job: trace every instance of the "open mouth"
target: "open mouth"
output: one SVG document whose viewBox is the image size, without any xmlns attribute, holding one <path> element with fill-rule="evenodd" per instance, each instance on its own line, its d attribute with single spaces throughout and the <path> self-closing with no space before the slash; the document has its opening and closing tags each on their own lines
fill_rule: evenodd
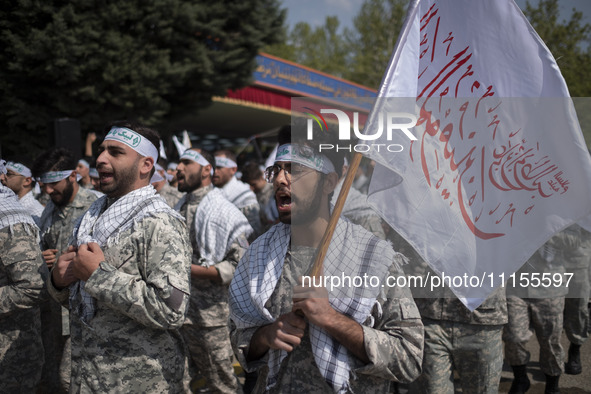
<svg viewBox="0 0 591 394">
<path fill-rule="evenodd" d="M 107 183 L 113 180 L 113 173 L 107 172 L 99 172 L 99 179 L 101 183 Z"/>
<path fill-rule="evenodd" d="M 289 211 L 291 208 L 291 197 L 289 194 L 283 193 L 277 193 L 276 197 L 277 207 L 279 211 Z"/>
</svg>

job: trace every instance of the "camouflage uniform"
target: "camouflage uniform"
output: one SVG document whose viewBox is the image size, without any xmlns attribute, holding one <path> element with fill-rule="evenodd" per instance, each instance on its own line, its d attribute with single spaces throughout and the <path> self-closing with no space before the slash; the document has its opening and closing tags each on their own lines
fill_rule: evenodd
<svg viewBox="0 0 591 394">
<path fill-rule="evenodd" d="M 118 236 L 119 241 L 103 248 L 105 259 L 85 283 L 85 291 L 96 300 L 96 313 L 88 323 L 82 321 L 78 313 L 71 313 L 72 367 L 71 392 L 123 392 L 127 393 L 168 392 L 188 392 L 188 387 L 184 386 L 186 369 L 186 350 L 179 330 L 184 320 L 189 298 L 190 281 L 189 272 L 190 248 L 184 223 L 165 212 L 161 212 L 145 218 L 128 230 L 121 232 Z M 63 304 L 69 304 L 69 288 L 57 290 L 50 279 L 47 284 L 50 295 Z M 77 305 L 72 303 L 73 310 L 78 310 Z"/>
<path fill-rule="evenodd" d="M 262 232 L 266 232 L 274 223 L 276 218 L 272 218 L 268 217 L 267 208 L 267 204 L 273 203 L 272 200 L 274 201 L 274 188 L 270 183 L 266 183 L 264 187 L 261 191 L 255 193 L 257 200 L 259 204 L 260 212 L 260 217 L 262 228 Z"/>
<path fill-rule="evenodd" d="M 589 310 L 588 305 L 591 288 L 589 278 L 589 269 L 591 262 L 591 233 L 575 225 L 580 230 L 581 238 L 581 244 L 578 249 L 563 255 L 565 268 L 566 272 L 574 274 L 569 284 L 568 293 L 565 300 L 564 317 L 564 329 L 570 343 L 577 345 L 582 345 L 587 339 L 589 335 Z"/>
<path fill-rule="evenodd" d="M 371 329 L 367 321 L 362 325 L 366 352 L 370 360 L 369 364 L 364 364 L 353 356 L 349 358 L 352 373 L 357 377 L 350 379 L 351 393 L 366 393 L 389 392 L 392 381 L 407 382 L 413 381 L 420 372 L 423 342 L 423 328 L 417 308 L 408 289 L 397 287 L 386 287 L 378 299 L 381 309 L 380 315 L 375 307 L 372 313 L 375 323 Z M 286 392 L 305 393 L 335 393 L 321 374 L 315 362 L 307 326 L 301 343 L 282 361 L 277 382 L 271 389 L 272 393 Z M 307 247 L 290 247 L 285 258 L 281 275 L 273 293 L 264 306 L 274 318 L 291 311 L 293 286 L 297 285 L 302 275 L 307 274 L 315 256 L 316 249 Z M 263 394 L 268 373 L 267 354 L 258 360 L 247 362 L 246 358 L 252 337 L 259 327 L 240 329 L 232 326 L 232 344 L 242 366 L 248 371 L 259 370 L 259 376 L 254 392 Z M 389 275 L 397 276 L 402 272 L 393 263 L 390 267 Z"/>
<path fill-rule="evenodd" d="M 498 393 L 503 361 L 502 344 L 502 334 L 503 326 L 507 321 L 507 309 L 504 289 L 498 289 L 480 306 L 471 313 L 451 292 L 445 298 L 427 299 L 415 299 L 425 326 L 425 345 L 423 363 L 423 372 L 413 387 L 417 392 L 428 393 L 454 393 L 453 372 L 457 371 L 462 392 L 467 393 Z"/>
<path fill-rule="evenodd" d="M 47 267 L 42 258 L 36 239 L 37 230 L 32 224 L 19 223 L 0 229 L 0 393 L 33 393 L 41 376 L 41 370 L 43 363 L 43 346 L 41 338 L 41 325 L 39 313 L 39 305 L 47 296 L 45 284 L 48 274 Z"/>
<path fill-rule="evenodd" d="M 425 327 L 425 347 L 423 357 L 423 372 L 411 386 L 411 392 L 432 393 L 454 393 L 454 370 L 459 376 L 459 384 L 464 393 L 497 393 L 501 376 L 503 359 L 501 338 L 503 326 L 508 321 L 505 293 L 504 289 L 498 289 L 472 313 L 448 288 L 441 288 L 434 292 L 416 287 L 413 293 Z M 409 257 L 410 261 L 404 268 L 406 275 L 436 275 L 405 239 L 389 227 L 388 238 L 392 241 L 394 248 Z"/>
<path fill-rule="evenodd" d="M 42 377 L 42 386 L 45 392 L 65 392 L 69 391 L 71 365 L 70 324 L 68 310 L 50 298 L 41 308 L 41 318 L 43 330 L 43 343 L 46 357 Z M 60 256 L 62 252 L 68 248 L 75 222 L 90 206 L 98 197 L 87 189 L 79 188 L 72 202 L 63 207 L 55 206 L 49 218 L 49 226 L 41 236 L 41 250 L 52 249 L 57 249 L 56 258 Z M 46 207 L 45 216 L 50 212 Z M 50 203 L 49 207 L 54 206 Z"/>
<path fill-rule="evenodd" d="M 511 366 L 525 365 L 529 362 L 530 354 L 525 347 L 531 336 L 531 328 L 535 331 L 540 348 L 540 368 L 547 376 L 558 376 L 562 374 L 564 353 L 560 340 L 562 334 L 564 302 L 567 291 L 566 286 L 518 286 L 522 274 L 530 279 L 532 273 L 556 275 L 565 273 L 563 254 L 570 253 L 580 247 L 580 231 L 571 227 L 554 236 L 536 252 L 516 274 L 515 288 L 511 280 L 507 282 L 507 304 L 509 316 L 509 323 L 504 327 L 503 339 L 505 343 L 505 357 Z"/>
<path fill-rule="evenodd" d="M 179 191 L 171 186 L 166 182 L 159 192 L 158 192 L 167 203 L 172 209 L 177 204 L 184 194 L 184 193 Z"/>
<path fill-rule="evenodd" d="M 193 361 L 202 375 L 206 378 L 206 386 L 215 392 L 228 393 L 235 393 L 238 388 L 232 365 L 232 350 L 229 338 L 228 321 L 229 316 L 228 301 L 228 286 L 231 281 L 238 262 L 244 253 L 249 243 L 243 235 L 240 240 L 232 244 L 223 261 L 218 262 L 214 265 L 222 279 L 222 283 L 215 282 L 210 280 L 192 278 L 190 305 L 182 331 Z M 193 248 L 192 263 L 200 265 L 200 255 L 194 226 L 195 214 L 200 203 L 208 192 L 212 190 L 213 186 L 207 186 L 196 190 L 187 195 L 187 202 L 180 207 L 180 214 L 186 218 L 191 243 Z"/>
</svg>

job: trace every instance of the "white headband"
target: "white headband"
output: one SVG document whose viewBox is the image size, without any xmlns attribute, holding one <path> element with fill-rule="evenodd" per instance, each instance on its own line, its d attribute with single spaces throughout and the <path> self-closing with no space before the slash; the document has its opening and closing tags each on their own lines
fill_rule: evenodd
<svg viewBox="0 0 591 394">
<path fill-rule="evenodd" d="M 90 168 L 89 172 L 89 176 L 93 178 L 99 178 L 99 176 L 98 172 L 96 168 Z"/>
<path fill-rule="evenodd" d="M 6 172 L 6 166 L 5 168 L 6 161 L 1 159 L 0 160 L 0 174 L 5 174 Z"/>
<path fill-rule="evenodd" d="M 158 149 L 147 139 L 129 128 L 121 127 L 113 127 L 109 132 L 104 139 L 104 141 L 111 140 L 120 142 L 128 146 L 144 157 L 151 157 L 155 164 L 158 158 Z"/>
<path fill-rule="evenodd" d="M 31 177 L 32 173 L 30 169 L 21 163 L 18 163 L 10 161 L 8 163 L 7 161 L 6 166 L 5 166 L 7 170 L 9 169 L 17 173 L 26 177 Z"/>
<path fill-rule="evenodd" d="M 78 164 L 81 164 L 87 168 L 91 168 L 90 167 L 89 163 L 85 160 L 84 159 L 80 159 L 78 162 Z"/>
<path fill-rule="evenodd" d="M 176 170 L 177 168 L 177 163 L 172 162 L 168 164 L 167 169 L 170 170 Z"/>
<path fill-rule="evenodd" d="M 279 147 L 276 155 L 275 162 L 284 161 L 289 161 L 300 164 L 325 174 L 328 174 L 335 171 L 334 165 L 325 155 L 314 152 L 312 148 L 295 144 L 284 144 Z"/>
<path fill-rule="evenodd" d="M 187 149 L 181 156 L 180 159 L 187 159 L 195 162 L 203 166 L 211 165 L 200 153 L 196 151 L 191 149 Z"/>
<path fill-rule="evenodd" d="M 157 171 L 156 170 L 151 178 L 150 182 L 151 184 L 154 183 L 159 182 L 164 180 L 164 179 L 161 174 Z"/>
<path fill-rule="evenodd" d="M 54 171 L 46 172 L 41 175 L 38 180 L 43 183 L 53 183 L 58 182 L 70 176 L 74 170 L 68 170 L 64 171 Z"/>
<path fill-rule="evenodd" d="M 225 157 L 216 156 L 215 159 L 216 163 L 216 167 L 228 168 L 232 168 L 237 167 L 237 163 L 230 159 Z"/>
</svg>

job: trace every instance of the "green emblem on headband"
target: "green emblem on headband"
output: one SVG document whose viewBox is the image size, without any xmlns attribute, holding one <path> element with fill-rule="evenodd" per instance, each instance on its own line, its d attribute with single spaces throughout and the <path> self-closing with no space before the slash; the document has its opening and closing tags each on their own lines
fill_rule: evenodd
<svg viewBox="0 0 591 394">
<path fill-rule="evenodd" d="M 126 144 L 132 148 L 136 148 L 141 143 L 141 137 L 132 131 L 128 129 L 124 128 L 112 128 L 108 135 L 116 138 L 117 140 Z"/>
</svg>

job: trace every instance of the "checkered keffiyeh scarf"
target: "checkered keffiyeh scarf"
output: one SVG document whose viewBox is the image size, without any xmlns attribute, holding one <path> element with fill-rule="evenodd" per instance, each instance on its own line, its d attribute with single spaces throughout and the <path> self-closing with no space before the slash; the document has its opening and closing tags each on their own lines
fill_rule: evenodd
<svg viewBox="0 0 591 394">
<path fill-rule="evenodd" d="M 272 315 L 265 307 L 279 280 L 290 241 L 290 226 L 285 224 L 277 224 L 253 243 L 238 265 L 234 278 L 230 287 L 230 303 L 231 317 L 238 328 L 244 329 L 272 323 L 277 317 Z M 358 275 L 362 277 L 364 273 L 381 278 L 385 277 L 391 264 L 401 262 L 401 255 L 394 252 L 388 243 L 379 239 L 359 226 L 341 219 L 338 223 L 323 265 L 325 275 Z M 324 330 L 310 323 L 310 337 L 315 360 L 322 375 L 336 392 L 343 393 L 348 391 L 350 370 L 349 354 L 345 347 L 327 334 Z M 329 302 L 334 309 L 350 317 L 361 324 L 368 321 L 373 325 L 371 313 L 381 288 L 343 287 L 329 292 Z M 269 373 L 267 383 L 267 389 L 276 384 L 281 362 L 287 355 L 286 351 L 270 350 L 268 361 Z"/>
<path fill-rule="evenodd" d="M 223 186 L 222 191 L 224 195 L 228 200 L 239 208 L 242 208 L 253 205 L 258 204 L 255 193 L 250 189 L 250 186 L 232 177 L 230 181 L 225 185 Z"/>
<path fill-rule="evenodd" d="M 247 238 L 253 231 L 245 216 L 239 211 L 237 207 L 227 200 L 220 189 L 213 189 L 208 192 L 200 203 L 195 213 L 194 228 L 201 258 L 202 264 L 206 266 L 210 266 L 223 261 L 224 257 L 231 246 L 242 233 Z M 188 196 L 184 196 L 177 206 L 182 206 Z"/>
<path fill-rule="evenodd" d="M 36 225 L 30 213 L 19 203 L 18 198 L 12 190 L 0 184 L 0 229 L 20 223 L 26 223 Z"/>
<path fill-rule="evenodd" d="M 96 242 L 102 248 L 108 245 L 117 244 L 119 240 L 119 234 L 131 228 L 145 218 L 161 212 L 166 212 L 180 220 L 185 220 L 165 202 L 151 185 L 133 191 L 118 199 L 104 211 L 107 203 L 107 197 L 103 196 L 94 202 L 78 222 L 73 231 L 74 242 L 77 247 L 92 242 Z M 82 319 L 87 322 L 95 315 L 95 299 L 84 291 L 85 282 L 79 281 L 71 285 L 70 304 L 74 305 L 79 293 L 82 300 L 78 311 Z"/>
</svg>

